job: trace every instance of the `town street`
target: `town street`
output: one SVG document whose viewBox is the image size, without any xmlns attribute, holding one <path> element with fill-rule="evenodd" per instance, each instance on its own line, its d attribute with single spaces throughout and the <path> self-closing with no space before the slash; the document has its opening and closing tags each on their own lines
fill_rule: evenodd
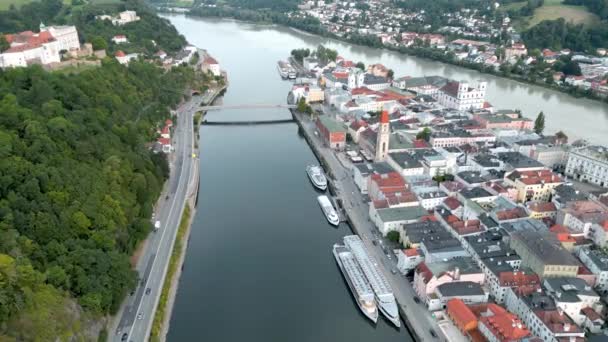
<svg viewBox="0 0 608 342">
<path fill-rule="evenodd" d="M 407 278 L 399 273 L 394 274 L 390 271 L 396 268 L 396 259 L 390 250 L 391 259 L 384 253 L 381 244 L 375 245 L 371 242 L 379 235 L 376 227 L 369 220 L 369 206 L 353 180 L 353 172 L 338 159 L 334 151 L 324 145 L 319 136 L 315 134 L 316 128 L 313 122 L 306 117 L 296 114 L 301 119 L 307 134 L 328 163 L 327 168 L 333 176 L 332 182 L 336 191 L 336 196 L 342 200 L 343 206 L 354 230 L 361 238 L 374 259 L 380 262 L 378 266 L 390 283 L 401 310 L 407 316 L 416 335 L 423 341 L 436 341 L 445 339 L 438 337 L 433 337 L 430 332 L 431 328 L 439 336 L 441 336 L 441 330 L 429 311 L 423 305 L 414 302 L 415 293 Z"/>
<path fill-rule="evenodd" d="M 169 158 L 171 170 L 170 177 L 161 196 L 154 214 L 154 220 L 160 220 L 161 228 L 156 232 L 150 234 L 147 244 L 138 261 L 136 269 L 139 273 L 140 281 L 133 295 L 127 298 L 120 311 L 117 315 L 118 324 L 112 336 L 112 341 L 122 341 L 124 334 L 128 335 L 128 341 L 144 341 L 148 339 L 159 300 L 179 224 L 188 194 L 197 187 L 191 183 L 193 176 L 193 160 L 197 160 L 193 155 L 194 138 L 193 115 L 197 110 L 201 100 L 200 96 L 196 96 L 177 109 L 177 122 L 173 130 L 173 146 L 175 150 Z"/>
</svg>

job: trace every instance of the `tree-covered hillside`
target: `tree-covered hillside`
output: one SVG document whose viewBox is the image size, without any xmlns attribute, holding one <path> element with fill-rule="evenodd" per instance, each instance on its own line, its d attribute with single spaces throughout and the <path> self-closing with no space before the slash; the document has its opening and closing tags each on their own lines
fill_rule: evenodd
<svg viewBox="0 0 608 342">
<path fill-rule="evenodd" d="M 27 341 L 86 340 L 97 340 L 91 333 L 99 330 L 99 317 L 116 310 L 124 297 L 134 288 L 138 278 L 128 261 L 136 246 L 149 233 L 151 211 L 169 171 L 165 156 L 151 153 L 147 145 L 155 138 L 157 128 L 169 115 L 168 110 L 181 100 L 184 89 L 192 82 L 194 71 L 186 66 L 167 71 L 146 62 L 131 62 L 128 67 L 119 64 L 112 58 L 107 58 L 100 67 L 70 74 L 56 72 L 50 73 L 37 66 L 0 71 L 0 341 Z M 140 22 L 141 27 L 155 30 L 137 28 L 139 42 L 158 38 L 158 30 L 178 44 L 184 42 L 171 25 L 146 13 Z M 15 25 L 3 30 L 12 32 L 30 28 L 33 24 L 21 20 L 29 8 L 26 4 L 24 12 L 0 13 L 0 25 Z M 86 34 L 102 34 L 86 20 L 78 29 Z M 62 7 L 53 17 L 72 19 L 65 13 L 74 13 L 70 7 Z M 55 0 L 44 0 L 40 6 L 44 8 Z M 133 47 L 146 48 L 136 42 Z"/>
</svg>

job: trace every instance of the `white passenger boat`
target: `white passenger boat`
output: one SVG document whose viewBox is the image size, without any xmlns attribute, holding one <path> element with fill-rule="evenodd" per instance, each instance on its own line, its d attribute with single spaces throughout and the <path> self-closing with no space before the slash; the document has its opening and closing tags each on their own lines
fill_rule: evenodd
<svg viewBox="0 0 608 342">
<path fill-rule="evenodd" d="M 282 61 L 278 61 L 278 66 L 277 66 L 279 73 L 283 79 L 287 79 L 289 77 L 289 73 L 291 66 L 286 62 Z"/>
<path fill-rule="evenodd" d="M 353 255 L 344 245 L 334 244 L 333 249 L 333 253 L 337 263 L 350 289 L 350 290 L 363 314 L 375 323 L 377 322 L 378 316 L 378 311 L 374 296 L 374 292 L 358 264 Z"/>
<path fill-rule="evenodd" d="M 317 198 L 322 210 L 330 224 L 337 226 L 339 225 L 340 221 L 339 217 L 331 202 L 327 196 L 323 195 L 322 195 Z"/>
<path fill-rule="evenodd" d="M 395 326 L 400 327 L 400 319 L 397 304 L 391 287 L 387 280 L 372 260 L 359 236 L 356 235 L 344 236 L 344 242 L 345 246 L 354 256 L 372 288 L 375 294 L 376 301 L 380 310 L 386 318 L 388 318 Z"/>
<path fill-rule="evenodd" d="M 327 189 L 327 179 L 324 174 L 323 170 L 320 166 L 316 165 L 310 165 L 306 167 L 306 171 L 308 175 L 309 178 L 315 187 L 323 191 Z"/>
</svg>

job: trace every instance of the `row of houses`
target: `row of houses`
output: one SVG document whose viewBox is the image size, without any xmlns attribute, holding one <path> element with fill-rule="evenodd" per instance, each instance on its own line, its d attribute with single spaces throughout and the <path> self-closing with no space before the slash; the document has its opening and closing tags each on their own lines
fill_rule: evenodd
<svg viewBox="0 0 608 342">
<path fill-rule="evenodd" d="M 318 104 L 315 120 L 317 132 L 327 146 L 351 161 L 354 182 L 369 201 L 369 218 L 383 237 L 397 231 L 402 248 L 394 250 L 398 270 L 405 274 L 413 271 L 413 288 L 420 302 L 469 340 L 510 341 L 583 341 L 588 333 L 601 333 L 604 325 L 608 284 L 608 255 L 604 251 L 608 241 L 608 192 L 600 188 L 594 193 L 585 192 L 570 182 L 574 179 L 605 186 L 606 152 L 599 146 L 570 145 L 563 134 L 541 136 L 532 131 L 533 122 L 515 111 L 496 109 L 482 99 L 487 86 L 481 81 L 476 87 L 434 76 L 397 78 L 376 89 L 367 88 L 365 74 L 382 78 L 385 67 L 373 65 L 366 70 L 356 70 L 352 63 L 340 57 L 334 65 L 310 64 L 314 76 L 293 86 L 292 94 Z"/>
</svg>

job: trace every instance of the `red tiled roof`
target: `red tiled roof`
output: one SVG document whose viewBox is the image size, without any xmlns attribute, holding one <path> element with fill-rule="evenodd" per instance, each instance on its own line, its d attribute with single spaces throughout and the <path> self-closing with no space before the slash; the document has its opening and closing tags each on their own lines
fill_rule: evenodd
<svg viewBox="0 0 608 342">
<path fill-rule="evenodd" d="M 444 200 L 444 204 L 451 210 L 454 210 L 461 206 L 461 204 L 456 197 L 448 197 Z"/>
<path fill-rule="evenodd" d="M 447 303 L 447 311 L 448 315 L 452 318 L 455 324 L 461 331 L 465 331 L 470 330 L 477 327 L 477 318 L 470 309 L 461 299 L 456 298 L 454 299 L 450 299 Z"/>
<path fill-rule="evenodd" d="M 543 169 L 545 170 L 527 171 L 515 171 L 510 175 L 508 177 L 513 180 L 517 179 L 521 182 L 527 185 L 535 185 L 543 183 L 560 183 L 564 180 L 558 175 L 549 170 Z"/>
<path fill-rule="evenodd" d="M 417 249 L 413 248 L 408 248 L 410 249 L 405 249 L 401 251 L 408 257 L 411 257 L 420 255 L 419 251 Z"/>
<path fill-rule="evenodd" d="M 210 56 L 207 56 L 204 60 L 204 64 L 211 65 L 215 64 L 219 64 L 216 59 Z"/>
<path fill-rule="evenodd" d="M 416 273 L 420 275 L 423 279 L 424 283 L 428 283 L 433 276 L 433 274 L 426 264 L 424 263 L 426 262 L 421 262 L 416 268 Z"/>
<path fill-rule="evenodd" d="M 356 120 L 351 123 L 350 128 L 356 131 L 363 127 L 367 127 L 368 126 L 367 122 L 366 122 L 362 120 Z"/>
<path fill-rule="evenodd" d="M 380 200 L 372 200 L 374 208 L 378 209 L 389 208 L 389 205 L 388 200 L 384 199 Z"/>
<path fill-rule="evenodd" d="M 379 95 L 379 93 L 366 87 L 359 87 L 351 90 L 351 94 L 352 96 L 361 95 Z"/>
<path fill-rule="evenodd" d="M 162 145 L 170 145 L 171 143 L 169 138 L 162 138 L 162 137 L 158 139 L 158 142 Z"/>
<path fill-rule="evenodd" d="M 414 148 L 426 148 L 430 147 L 430 144 L 424 140 L 422 139 L 416 139 L 412 141 Z"/>
<path fill-rule="evenodd" d="M 116 57 L 124 57 L 126 56 L 124 52 L 122 50 L 118 50 L 115 54 Z"/>
<path fill-rule="evenodd" d="M 524 208 L 518 207 L 516 207 L 516 208 L 504 210 L 495 213 L 499 221 L 512 220 L 512 219 L 528 217 L 529 216 L 526 212 Z"/>
<path fill-rule="evenodd" d="M 525 286 L 538 287 L 540 286 L 540 280 L 537 274 L 535 273 L 520 271 L 505 271 L 499 273 L 499 284 L 504 287 L 506 286 L 514 288 L 525 287 Z"/>
<path fill-rule="evenodd" d="M 529 209 L 532 211 L 539 212 L 553 212 L 557 210 L 555 204 L 551 202 L 536 202 L 529 205 Z"/>
<path fill-rule="evenodd" d="M 517 341 L 532 334 L 530 332 L 525 326 L 521 320 L 515 315 L 509 312 L 503 308 L 495 304 L 488 304 L 487 313 L 480 318 L 480 322 L 496 337 L 498 341 Z"/>
<path fill-rule="evenodd" d="M 388 111 L 384 110 L 383 110 L 381 114 L 380 121 L 380 123 L 389 123 L 389 118 Z"/>
<path fill-rule="evenodd" d="M 56 40 L 48 31 L 44 31 L 36 34 L 30 31 L 26 31 L 18 34 L 10 35 L 6 35 L 6 39 L 12 45 L 5 53 L 19 52 L 32 49 L 39 47 L 44 44 Z"/>
<path fill-rule="evenodd" d="M 563 313 L 556 310 L 544 310 L 534 310 L 534 312 L 553 333 L 560 333 L 569 332 L 573 333 L 577 332 L 581 332 L 581 329 L 568 318 L 568 316 Z"/>
<path fill-rule="evenodd" d="M 376 183 L 380 187 L 404 187 L 406 184 L 404 180 L 398 172 L 393 171 L 386 174 L 371 174 L 371 181 Z"/>
<path fill-rule="evenodd" d="M 453 97 L 456 97 L 458 93 L 459 86 L 459 82 L 449 82 L 439 90 Z"/>
<path fill-rule="evenodd" d="M 594 321 L 599 319 L 600 320 L 603 318 L 595 311 L 593 309 L 589 307 L 586 307 L 580 311 L 590 319 L 588 320 Z"/>
</svg>

